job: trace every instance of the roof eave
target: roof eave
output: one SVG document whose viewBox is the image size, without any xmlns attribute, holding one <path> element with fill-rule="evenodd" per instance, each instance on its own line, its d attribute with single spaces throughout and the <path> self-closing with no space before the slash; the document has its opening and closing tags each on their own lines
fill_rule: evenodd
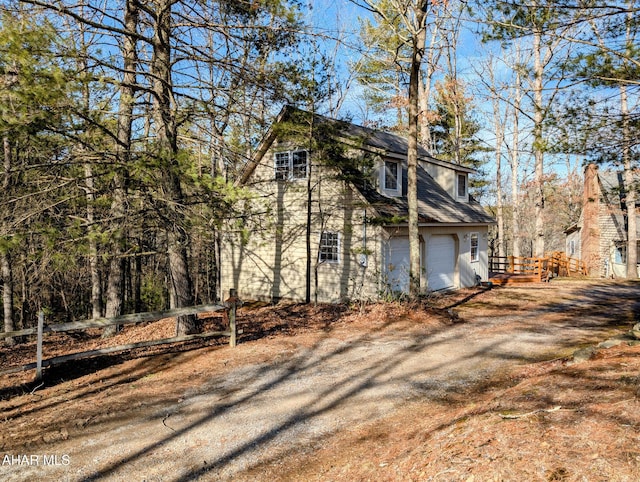
<svg viewBox="0 0 640 482">
<path fill-rule="evenodd" d="M 496 222 L 419 222 L 418 225 L 420 227 L 488 227 L 497 224 Z M 382 224 L 382 227 L 387 228 L 397 228 L 408 227 L 408 223 L 400 223 L 398 224 Z"/>
</svg>

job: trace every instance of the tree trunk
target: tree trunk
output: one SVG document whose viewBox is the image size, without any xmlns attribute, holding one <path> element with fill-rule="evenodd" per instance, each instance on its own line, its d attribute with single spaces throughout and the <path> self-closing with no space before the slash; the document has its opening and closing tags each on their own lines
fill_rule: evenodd
<svg viewBox="0 0 640 482">
<path fill-rule="evenodd" d="M 124 292 L 123 287 L 124 265 L 124 260 L 123 256 L 125 239 L 124 232 L 125 227 L 123 226 L 126 214 L 126 196 L 124 182 L 124 176 L 120 173 L 114 176 L 114 181 L 115 187 L 113 191 L 113 196 L 110 213 L 114 223 L 116 225 L 111 236 L 111 248 L 108 279 L 107 278 L 105 317 L 110 318 L 120 316 L 123 312 L 123 302 Z M 105 328 L 103 334 L 104 337 L 112 336 L 119 330 L 119 326 L 112 326 Z M 122 153 L 126 159 L 127 154 Z"/>
<path fill-rule="evenodd" d="M 0 251 L 0 273 L 2 277 L 2 294 L 4 321 L 4 332 L 15 331 L 15 326 L 13 300 L 13 294 L 14 290 L 13 283 L 13 275 L 11 262 L 9 254 L 9 247 L 5 246 Z M 3 178 L 3 190 L 6 195 L 11 185 L 12 156 L 10 142 L 8 136 L 3 136 L 3 165 L 4 169 Z M 6 343 L 10 346 L 14 345 L 16 341 L 14 338 L 6 338 Z M 1 234 L 7 235 L 9 230 L 4 226 Z M 2 213 L 5 216 L 9 213 Z"/>
<path fill-rule="evenodd" d="M 512 145 L 510 154 L 511 174 L 512 215 L 512 246 L 511 255 L 518 258 L 521 254 L 520 245 L 520 209 L 519 186 L 518 182 L 519 176 L 519 118 L 522 95 L 520 70 L 516 70 L 516 75 L 513 112 L 514 116 L 513 120 Z M 517 46 L 517 56 L 516 61 L 519 62 L 520 58 L 520 52 Z"/>
<path fill-rule="evenodd" d="M 407 191 L 408 209 L 409 251 L 409 295 L 414 298 L 420 295 L 421 287 L 421 259 L 418 218 L 417 179 L 418 153 L 419 105 L 419 88 L 421 65 L 425 42 L 426 31 L 424 27 L 426 17 L 427 3 L 426 0 L 420 2 L 415 11 L 416 19 L 415 31 L 412 37 L 412 56 L 410 68 L 408 122 L 408 141 L 407 164 L 408 192 Z"/>
<path fill-rule="evenodd" d="M 172 0 L 155 0 L 156 21 L 153 42 L 153 55 L 151 64 L 153 105 L 154 105 L 154 121 L 157 137 L 158 155 L 164 160 L 163 181 L 161 188 L 164 192 L 167 201 L 165 207 L 165 216 L 169 224 L 168 228 L 167 245 L 171 288 L 177 308 L 191 306 L 193 302 L 192 286 L 187 255 L 189 239 L 181 225 L 184 220 L 184 213 L 179 211 L 184 204 L 184 197 L 181 189 L 177 157 L 178 151 L 176 125 L 173 108 L 173 97 L 171 67 Z M 177 317 L 176 332 L 178 336 L 198 332 L 199 328 L 196 315 Z"/>
<path fill-rule="evenodd" d="M 496 148 L 496 202 L 497 234 L 497 246 L 494 246 L 494 252 L 497 252 L 497 256 L 501 258 L 506 257 L 504 240 L 505 234 L 505 223 L 504 208 L 502 184 L 501 149 Z"/>
<path fill-rule="evenodd" d="M 309 170 L 307 180 L 307 198 L 306 229 L 305 233 L 306 253 L 305 286 L 305 301 L 308 305 L 311 301 L 312 293 L 312 256 L 312 218 L 313 212 L 312 210 L 313 192 L 311 176 L 311 163 L 309 159 Z M 314 274 L 317 283 L 317 268 Z M 316 291 L 316 303 L 317 305 L 317 289 Z"/>
<path fill-rule="evenodd" d="M 630 115 L 628 105 L 628 97 L 626 85 L 620 85 L 621 101 L 621 108 L 623 128 L 623 147 L 622 152 L 623 156 L 625 201 L 627 218 L 627 261 L 626 278 L 631 279 L 638 278 L 637 267 L 637 219 L 636 200 L 637 196 L 636 192 L 637 186 L 634 179 L 634 172 L 632 163 L 631 148 L 631 144 Z"/>
<path fill-rule="evenodd" d="M 98 254 L 97 242 L 92 233 L 96 232 L 93 226 L 95 222 L 95 210 L 94 206 L 95 200 L 95 191 L 93 175 L 93 170 L 91 164 L 87 163 L 85 166 L 85 182 L 87 206 L 87 221 L 89 225 L 89 266 L 91 281 L 91 289 L 92 319 L 100 318 L 102 315 L 102 287 Z"/>
<path fill-rule="evenodd" d="M 420 143 L 429 153 L 433 155 L 435 149 L 432 137 L 429 113 L 429 102 L 435 68 L 437 64 L 439 55 L 434 47 L 439 31 L 439 26 L 435 25 L 433 30 L 430 42 L 431 48 L 428 49 L 427 58 L 425 62 L 426 70 L 424 77 L 421 76 L 419 83 L 420 128 Z M 424 47 L 426 51 L 426 43 Z"/>
<path fill-rule="evenodd" d="M 451 35 L 448 36 L 447 62 L 450 78 L 449 83 L 450 95 L 452 100 L 452 104 L 454 124 L 454 138 L 453 142 L 454 150 L 454 163 L 459 165 L 462 164 L 462 154 L 461 150 L 462 134 L 462 123 L 463 125 L 461 106 L 461 102 L 465 102 L 461 98 L 459 94 L 460 87 L 458 82 L 457 71 L 457 42 L 459 30 L 454 29 Z"/>
<path fill-rule="evenodd" d="M 124 64 L 123 75 L 120 91 L 117 132 L 116 159 L 120 165 L 115 167 L 115 174 L 113 180 L 113 196 L 110 211 L 115 227 L 113 232 L 109 266 L 109 274 L 107 282 L 105 316 L 109 318 L 116 317 L 123 313 L 123 285 L 124 259 L 122 255 L 124 251 L 127 204 L 126 181 L 127 177 L 127 167 L 130 160 L 130 156 L 137 61 L 136 41 L 133 34 L 137 31 L 139 16 L 137 0 L 126 0 L 124 19 L 125 29 L 133 35 L 124 34 L 122 52 Z M 102 336 L 110 336 L 116 333 L 119 327 L 113 326 L 105 329 Z"/>
<path fill-rule="evenodd" d="M 494 127 L 496 134 L 495 154 L 496 162 L 496 200 L 497 236 L 496 245 L 493 250 L 493 254 L 501 258 L 506 257 L 505 248 L 505 225 L 504 208 L 502 184 L 502 150 L 504 138 L 504 124 L 501 117 L 500 110 L 500 104 L 497 92 L 498 88 L 495 81 L 493 63 L 489 67 L 489 74 L 491 82 L 492 92 Z"/>
<path fill-rule="evenodd" d="M 631 130 L 631 116 L 629 111 L 627 85 L 623 83 L 620 85 L 623 143 L 622 153 L 623 157 L 625 192 L 625 200 L 627 219 L 627 261 L 626 278 L 631 279 L 638 278 L 638 270 L 637 266 L 638 260 L 637 217 L 636 203 L 638 186 L 634 178 L 634 173 L 631 146 L 633 141 Z M 634 36 L 632 30 L 634 19 L 633 9 L 629 8 L 629 12 L 627 15 L 625 37 L 627 46 L 634 45 Z M 633 52 L 629 52 L 629 58 L 633 58 Z M 630 8 L 634 2 L 629 2 Z"/>
<path fill-rule="evenodd" d="M 91 156 L 87 155 L 87 148 L 81 143 L 78 149 L 85 160 L 84 169 L 85 185 L 86 213 L 88 228 L 88 246 L 89 250 L 88 257 L 91 282 L 91 302 L 92 308 L 91 319 L 101 318 L 103 303 L 102 283 L 98 253 L 98 245 L 96 237 L 95 200 L 96 202 L 94 175 Z M 87 51 L 86 34 L 86 24 L 79 21 L 78 26 L 81 33 L 80 38 L 82 55 L 77 56 L 78 72 L 89 72 L 86 60 L 89 56 Z M 82 83 L 82 109 L 88 113 L 91 109 L 91 91 L 89 83 Z M 86 133 L 92 135 L 93 127 L 89 124 Z"/>
<path fill-rule="evenodd" d="M 313 270 L 315 299 L 314 302 L 317 306 L 318 298 L 318 260 L 319 254 L 316 249 L 315 256 L 315 263 L 313 257 L 314 252 L 312 244 L 313 195 L 313 190 L 311 153 L 312 149 L 310 147 L 307 162 L 307 183 L 306 188 L 307 202 L 305 242 L 306 244 L 306 286 L 305 301 L 307 304 L 311 302 L 312 294 L 312 272 Z M 310 122 L 308 135 L 310 144 L 314 139 L 315 117 L 315 105 L 311 110 L 312 114 L 309 121 Z M 322 213 L 320 213 L 321 225 L 320 237 L 321 235 L 324 228 L 324 223 Z M 317 198 L 320 199 L 320 194 Z"/>
<path fill-rule="evenodd" d="M 141 288 L 142 284 L 142 260 L 141 256 L 137 256 L 134 258 L 133 291 L 133 300 L 134 312 L 140 312 L 142 308 Z"/>
<path fill-rule="evenodd" d="M 541 58 L 542 56 L 541 49 L 542 33 L 539 27 L 535 25 L 533 35 L 534 79 L 534 144 L 533 144 L 535 163 L 535 176 L 534 180 L 535 188 L 535 227 L 534 256 L 540 257 L 544 256 L 545 245 L 544 232 L 544 205 L 545 201 L 544 196 L 544 157 L 543 120 L 544 116 L 543 107 L 543 73 L 544 69 Z"/>
<path fill-rule="evenodd" d="M 2 298 L 3 302 L 4 326 L 4 331 L 8 332 L 16 330 L 15 329 L 13 299 L 13 293 L 14 289 L 13 284 L 13 275 L 11 261 L 7 252 L 0 252 L 0 267 L 3 284 L 3 294 Z M 16 340 L 13 338 L 5 338 L 6 342 L 9 346 L 13 346 Z"/>
<path fill-rule="evenodd" d="M 187 236 L 181 229 L 177 228 L 168 233 L 168 256 L 171 286 L 173 292 L 175 297 L 176 308 L 192 306 L 193 302 L 192 288 L 187 255 Z M 177 318 L 176 329 L 176 336 L 179 336 L 198 332 L 199 328 L 196 315 L 185 315 Z"/>
<path fill-rule="evenodd" d="M 11 151 L 11 147 L 9 139 L 6 135 L 3 138 L 3 155 L 4 153 L 3 162 L 4 169 L 3 178 L 3 190 L 6 191 L 10 187 L 11 181 L 12 158 Z"/>
</svg>

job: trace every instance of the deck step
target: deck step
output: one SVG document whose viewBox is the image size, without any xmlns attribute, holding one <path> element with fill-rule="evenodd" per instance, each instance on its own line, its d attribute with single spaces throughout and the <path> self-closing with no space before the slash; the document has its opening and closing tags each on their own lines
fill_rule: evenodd
<svg viewBox="0 0 640 482">
<path fill-rule="evenodd" d="M 498 274 L 492 275 L 488 280 L 495 285 L 515 284 L 520 283 L 536 283 L 540 282 L 540 281 L 537 275 L 533 275 L 513 274 L 504 273 L 502 274 Z"/>
</svg>

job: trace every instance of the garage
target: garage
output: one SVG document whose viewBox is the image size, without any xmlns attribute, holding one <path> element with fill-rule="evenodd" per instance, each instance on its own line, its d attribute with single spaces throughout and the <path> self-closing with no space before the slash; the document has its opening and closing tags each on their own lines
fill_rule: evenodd
<svg viewBox="0 0 640 482">
<path fill-rule="evenodd" d="M 450 235 L 432 235 L 428 241 L 427 254 L 428 288 L 431 292 L 454 287 L 456 260 L 456 245 L 454 237 Z"/>
<path fill-rule="evenodd" d="M 389 240 L 385 266 L 386 269 L 387 283 L 392 292 L 409 293 L 409 242 L 408 237 L 394 237 Z"/>
</svg>

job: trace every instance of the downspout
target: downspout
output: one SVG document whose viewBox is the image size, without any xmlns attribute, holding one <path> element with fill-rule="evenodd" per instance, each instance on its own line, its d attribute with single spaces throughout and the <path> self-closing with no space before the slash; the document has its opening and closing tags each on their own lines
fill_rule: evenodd
<svg viewBox="0 0 640 482">
<path fill-rule="evenodd" d="M 359 256 L 359 263 L 362 268 L 367 268 L 368 264 L 367 241 L 367 212 L 365 208 L 363 211 L 363 242 L 362 240 L 363 248 L 362 252 Z"/>
<path fill-rule="evenodd" d="M 367 232 L 366 228 L 367 222 L 367 212 L 365 208 L 363 211 L 363 247 L 366 251 L 367 243 Z"/>
</svg>

